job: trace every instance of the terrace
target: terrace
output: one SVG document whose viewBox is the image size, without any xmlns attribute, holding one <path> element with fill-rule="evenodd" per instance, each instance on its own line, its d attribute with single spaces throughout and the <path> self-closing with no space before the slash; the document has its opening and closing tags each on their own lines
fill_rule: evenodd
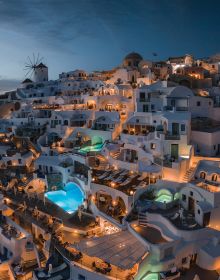
<svg viewBox="0 0 220 280">
<path fill-rule="evenodd" d="M 26 194 L 21 193 L 17 192 L 16 195 L 13 191 L 8 191 L 5 195 L 8 199 L 8 204 L 12 209 L 16 210 L 15 213 L 17 217 L 21 223 L 29 224 L 34 223 L 44 229 L 50 232 L 52 229 L 59 227 L 60 223 L 61 223 L 67 227 L 81 230 L 85 231 L 85 233 L 91 230 L 97 226 L 95 220 L 95 218 L 91 215 L 86 214 L 82 213 L 81 219 L 79 218 L 77 210 L 72 216 L 55 204 L 46 199 L 45 202 L 43 199 L 36 197 L 27 197 Z M 50 217 L 56 222 L 52 223 L 49 221 L 51 221 Z"/>
<path fill-rule="evenodd" d="M 74 260 L 78 266 L 99 274 L 105 275 L 110 278 L 117 279 L 132 279 L 137 272 L 138 265 L 143 259 L 147 253 L 141 242 L 138 240 L 131 234 L 127 231 L 123 231 L 116 233 L 97 238 L 92 238 L 80 241 L 77 245 L 71 245 L 74 251 L 78 251 L 81 252 L 81 258 L 78 260 Z M 65 256 L 68 258 L 68 247 L 67 247 Z"/>
<path fill-rule="evenodd" d="M 44 280 L 49 279 L 69 279 L 70 277 L 70 267 L 68 262 L 66 260 L 65 262 L 62 255 L 55 247 L 55 250 L 53 250 L 53 253 L 49 258 L 46 263 L 46 266 L 44 267 L 35 269 L 33 272 L 34 279 L 40 279 Z"/>
<path fill-rule="evenodd" d="M 11 240 L 13 238 L 18 240 L 24 238 L 25 236 L 21 231 L 16 228 L 16 224 L 12 221 L 10 220 L 6 217 L 2 215 L 0 215 L 0 220 L 1 234 L 5 236 L 6 238 Z"/>
<path fill-rule="evenodd" d="M 152 178 L 149 178 L 149 176 L 141 175 L 135 172 L 126 170 L 120 169 L 115 170 L 110 168 L 110 169 L 106 171 L 93 169 L 92 179 L 94 183 L 107 186 L 108 187 L 116 189 L 124 193 L 129 196 L 132 196 L 134 192 L 138 189 L 147 186 L 150 182 L 154 183 L 156 181 Z"/>
<path fill-rule="evenodd" d="M 141 195 L 139 199 L 136 203 L 136 208 L 138 209 L 139 215 L 146 215 L 147 218 L 147 213 L 154 214 L 159 214 L 170 221 L 176 227 L 181 230 L 194 230 L 202 228 L 196 221 L 193 214 L 189 211 L 183 209 L 178 199 L 178 193 L 173 195 L 166 190 L 161 189 L 157 194 L 151 189 L 149 189 Z"/>
<path fill-rule="evenodd" d="M 197 230 L 203 228 L 203 227 L 198 224 L 195 219 L 193 214 L 190 212 L 184 209 L 179 207 L 179 205 L 175 206 L 174 206 L 170 209 L 165 209 L 167 210 L 161 209 L 148 209 L 148 212 L 151 213 L 159 214 L 166 218 L 167 219 L 176 227 L 181 230 Z"/>
</svg>

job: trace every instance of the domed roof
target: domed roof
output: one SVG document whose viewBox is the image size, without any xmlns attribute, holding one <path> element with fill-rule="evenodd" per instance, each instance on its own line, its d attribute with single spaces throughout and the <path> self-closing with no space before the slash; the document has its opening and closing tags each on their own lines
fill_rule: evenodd
<svg viewBox="0 0 220 280">
<path fill-rule="evenodd" d="M 124 60 L 128 59 L 143 60 L 143 57 L 139 54 L 135 52 L 132 52 L 130 53 L 126 56 L 125 56 Z"/>
</svg>

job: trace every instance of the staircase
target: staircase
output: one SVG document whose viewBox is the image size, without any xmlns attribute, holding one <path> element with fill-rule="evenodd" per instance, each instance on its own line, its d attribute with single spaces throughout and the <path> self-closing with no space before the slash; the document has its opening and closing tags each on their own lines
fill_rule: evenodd
<svg viewBox="0 0 220 280">
<path fill-rule="evenodd" d="M 40 146 L 39 148 L 37 144 L 35 144 L 29 140 L 28 141 L 27 146 L 28 144 L 28 149 L 32 152 L 34 152 L 32 153 L 36 156 L 34 157 L 39 157 L 39 156 L 41 152 Z"/>
<path fill-rule="evenodd" d="M 138 215 L 138 223 L 140 226 L 147 227 L 148 226 L 147 215 L 146 213 L 141 213 L 141 211 Z"/>
<path fill-rule="evenodd" d="M 188 169 L 182 178 L 181 181 L 185 183 L 189 182 L 191 180 L 193 173 L 195 169 L 195 167 L 192 167 Z"/>
<path fill-rule="evenodd" d="M 99 164 L 98 169 L 105 170 L 108 166 L 109 165 L 107 160 L 106 159 L 103 155 L 98 155 L 95 157 L 99 160 Z"/>
</svg>

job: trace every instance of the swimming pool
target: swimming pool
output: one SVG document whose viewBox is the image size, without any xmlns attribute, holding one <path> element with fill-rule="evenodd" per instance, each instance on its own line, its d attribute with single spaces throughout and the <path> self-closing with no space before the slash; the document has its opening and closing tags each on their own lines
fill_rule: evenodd
<svg viewBox="0 0 220 280">
<path fill-rule="evenodd" d="M 68 183 L 67 183 L 63 190 L 54 191 L 50 191 L 46 193 L 45 194 L 46 199 L 47 198 L 52 202 L 60 207 L 65 211 L 70 214 L 74 213 L 82 203 L 85 197 L 84 193 L 81 189 L 76 183 L 70 182 Z"/>
<path fill-rule="evenodd" d="M 84 153 L 91 152 L 96 152 L 101 151 L 102 147 L 103 147 L 103 143 L 98 143 L 100 144 L 90 145 L 92 146 L 87 146 L 85 147 L 80 149 L 79 151 Z"/>
<path fill-rule="evenodd" d="M 155 201 L 164 203 L 164 202 L 168 203 L 172 201 L 172 197 L 170 195 L 164 194 L 162 194 L 158 196 L 155 200 Z"/>
</svg>

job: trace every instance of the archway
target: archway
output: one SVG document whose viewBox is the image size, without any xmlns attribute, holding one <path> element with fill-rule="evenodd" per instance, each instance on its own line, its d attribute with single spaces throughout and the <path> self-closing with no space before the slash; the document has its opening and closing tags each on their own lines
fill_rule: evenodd
<svg viewBox="0 0 220 280">
<path fill-rule="evenodd" d="M 206 179 L 206 174 L 203 170 L 201 173 L 200 171 L 200 178 L 202 179 Z"/>
</svg>

